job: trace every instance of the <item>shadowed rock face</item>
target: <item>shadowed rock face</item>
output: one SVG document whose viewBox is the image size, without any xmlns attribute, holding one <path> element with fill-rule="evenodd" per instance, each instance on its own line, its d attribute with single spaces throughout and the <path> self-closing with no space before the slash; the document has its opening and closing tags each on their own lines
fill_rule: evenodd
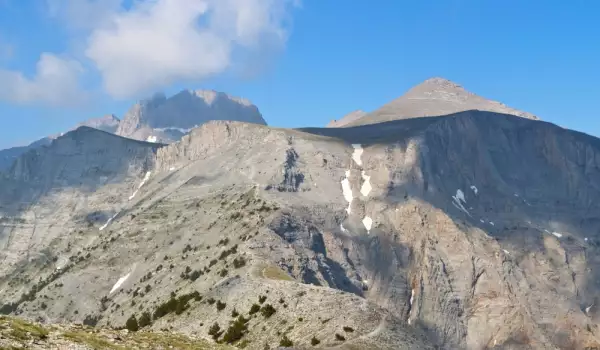
<svg viewBox="0 0 600 350">
<path fill-rule="evenodd" d="M 346 128 L 275 129 L 255 124 L 219 121 L 208 122 L 169 146 L 135 141 L 89 129 L 79 129 L 58 139 L 43 152 L 28 153 L 0 182 L 0 286 L 5 311 L 54 321 L 81 322 L 88 316 L 97 317 L 99 325 L 123 325 L 130 315 L 154 310 L 174 293 L 180 295 L 194 291 L 227 304 L 223 312 L 208 303 L 191 301 L 186 311 L 153 320 L 154 330 L 170 326 L 181 333 L 206 335 L 213 321 L 227 327 L 233 308 L 245 315 L 261 295 L 278 310 L 271 318 L 259 316 L 250 320 L 249 348 L 261 349 L 265 342 L 276 345 L 284 331 L 296 346 L 308 346 L 314 335 L 325 347 L 343 344 L 334 335 L 344 335 L 344 344 L 366 349 L 489 348 L 522 349 L 594 348 L 600 346 L 597 311 L 600 231 L 600 139 L 540 121 L 494 112 L 468 111 L 441 117 L 413 118 Z"/>
<path fill-rule="evenodd" d="M 327 125 L 332 127 L 351 126 L 370 124 L 402 119 L 437 116 L 441 116 L 471 110 L 487 111 L 518 116 L 528 119 L 539 120 L 537 116 L 514 109 L 496 101 L 489 100 L 465 90 L 462 86 L 442 78 L 431 78 L 412 88 L 404 95 L 393 101 L 370 113 L 365 113 L 357 118 L 352 114 L 337 122 L 337 125 Z M 344 121 L 347 117 L 350 120 Z"/>
<path fill-rule="evenodd" d="M 178 140 L 191 129 L 211 120 L 230 120 L 267 125 L 258 109 L 247 100 L 230 96 L 224 93 L 208 90 L 201 90 L 195 91 L 185 90 L 169 98 L 159 94 L 148 100 L 142 101 L 131 108 L 125 116 L 116 133 L 121 136 L 148 141 L 168 143 Z"/>
</svg>

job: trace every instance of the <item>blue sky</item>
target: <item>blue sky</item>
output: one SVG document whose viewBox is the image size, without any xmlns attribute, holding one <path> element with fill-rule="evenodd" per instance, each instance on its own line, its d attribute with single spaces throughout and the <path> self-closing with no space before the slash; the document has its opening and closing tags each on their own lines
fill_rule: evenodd
<svg viewBox="0 0 600 350">
<path fill-rule="evenodd" d="M 419 1 L 380 0 L 376 2 L 364 0 L 339 1 L 303 0 L 300 7 L 281 0 L 248 0 L 245 11 L 228 10 L 217 20 L 219 40 L 210 44 L 186 32 L 185 19 L 172 23 L 158 13 L 146 22 L 133 22 L 138 17 L 126 15 L 136 9 L 118 0 L 103 0 L 101 7 L 92 0 L 80 0 L 88 7 L 70 8 L 67 0 L 24 1 L 20 0 L 0 0 L 0 148 L 27 143 L 43 136 L 63 131 L 85 119 L 111 113 L 122 116 L 131 104 L 151 90 L 160 90 L 172 93 L 183 88 L 209 88 L 248 98 L 258 106 L 269 124 L 282 127 L 321 126 L 355 109 L 371 110 L 401 95 L 412 86 L 430 77 L 441 76 L 459 83 L 472 92 L 535 114 L 547 121 L 594 135 L 600 135 L 600 122 L 596 115 L 600 92 L 600 27 L 599 23 L 600 3 L 591 1 L 497 1 L 441 0 Z M 122 51 L 133 43 L 122 38 L 133 31 L 110 32 L 104 22 L 113 18 L 126 19 L 130 29 L 144 23 L 153 29 L 165 28 L 196 45 L 175 45 L 166 34 L 153 32 L 150 41 L 142 37 L 133 41 L 136 50 Z M 178 0 L 189 8 L 165 7 L 165 11 L 181 17 L 202 10 L 203 0 Z M 33 81 L 42 53 L 49 54 L 43 62 L 49 74 Z M 250 14 L 246 23 L 230 20 L 241 13 Z M 172 57 L 159 55 L 166 51 L 177 53 Z M 206 23 L 214 19 L 207 16 L 198 17 Z M 226 27 L 234 22 L 239 24 L 236 28 Z M 18 94 L 13 91 L 15 85 L 20 86 Z M 174 0 L 155 0 L 166 4 Z"/>
</svg>

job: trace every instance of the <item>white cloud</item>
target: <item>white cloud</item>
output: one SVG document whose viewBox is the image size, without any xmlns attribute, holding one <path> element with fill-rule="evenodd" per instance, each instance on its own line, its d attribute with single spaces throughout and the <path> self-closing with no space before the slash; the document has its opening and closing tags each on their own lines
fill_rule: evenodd
<svg viewBox="0 0 600 350">
<path fill-rule="evenodd" d="M 93 62 L 101 75 L 106 92 L 117 98 L 125 98 L 148 92 L 177 82 L 201 80 L 222 72 L 231 67 L 235 60 L 235 53 L 240 50 L 260 52 L 262 46 L 271 48 L 275 44 L 285 44 L 287 32 L 285 25 L 288 6 L 293 3 L 288 0 L 146 0 L 135 2 L 130 9 L 122 9 L 112 14 L 104 24 L 92 31 L 87 42 L 86 56 Z"/>
<path fill-rule="evenodd" d="M 35 75 L 30 78 L 26 77 L 22 72 L 0 69 L 0 100 L 21 104 L 36 103 L 41 103 L 53 105 L 72 105 L 76 103 L 83 97 L 78 82 L 82 69 L 81 65 L 76 61 L 61 58 L 49 53 L 43 53 L 37 63 Z"/>
</svg>

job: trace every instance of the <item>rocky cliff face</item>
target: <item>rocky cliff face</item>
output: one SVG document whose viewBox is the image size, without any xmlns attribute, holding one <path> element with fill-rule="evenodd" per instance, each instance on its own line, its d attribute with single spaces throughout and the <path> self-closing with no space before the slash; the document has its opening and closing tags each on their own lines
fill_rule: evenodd
<svg viewBox="0 0 600 350">
<path fill-rule="evenodd" d="M 597 309 L 599 252 L 600 140 L 537 120 L 493 112 L 469 111 L 440 117 L 412 118 L 356 127 L 288 130 L 219 120 L 206 123 L 171 145 L 154 145 L 83 128 L 59 138 L 43 152 L 31 152 L 18 161 L 12 172 L 0 179 L 0 290 L 4 298 L 0 311 L 51 322 L 93 323 L 100 327 L 123 326 L 129 317 L 149 317 L 148 329 L 158 330 L 168 327 L 193 337 L 215 338 L 228 343 L 234 333 L 252 349 L 273 348 L 289 339 L 296 347 L 305 348 L 318 340 L 318 346 L 369 349 L 592 349 L 600 347 Z"/>
<path fill-rule="evenodd" d="M 267 125 L 258 109 L 247 100 L 227 95 L 223 93 L 210 90 L 185 90 L 167 99 L 162 93 L 148 100 L 142 101 L 131 108 L 125 116 L 116 133 L 121 136 L 147 141 L 169 143 L 178 140 L 193 128 L 212 120 L 230 120 Z"/>
</svg>

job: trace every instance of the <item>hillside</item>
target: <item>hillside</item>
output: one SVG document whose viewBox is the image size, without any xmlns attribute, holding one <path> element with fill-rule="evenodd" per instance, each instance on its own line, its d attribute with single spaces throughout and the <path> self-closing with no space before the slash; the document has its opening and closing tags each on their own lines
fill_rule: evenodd
<svg viewBox="0 0 600 350">
<path fill-rule="evenodd" d="M 254 124 L 218 121 L 206 123 L 170 146 L 134 141 L 84 127 L 65 134 L 42 152 L 28 152 L 0 182 L 0 290 L 5 300 L 1 311 L 50 323 L 92 323 L 101 328 L 123 327 L 129 317 L 148 315 L 151 323 L 143 329 L 158 331 L 166 327 L 190 337 L 211 338 L 260 350 L 289 338 L 297 348 L 328 347 L 383 349 L 478 348 L 533 349 L 599 348 L 596 302 L 598 294 L 598 199 L 600 188 L 600 140 L 541 121 L 490 112 L 469 111 L 441 117 L 413 118 L 378 124 L 341 128 L 276 129 Z M 221 331 L 208 333 L 216 322 Z"/>
</svg>

